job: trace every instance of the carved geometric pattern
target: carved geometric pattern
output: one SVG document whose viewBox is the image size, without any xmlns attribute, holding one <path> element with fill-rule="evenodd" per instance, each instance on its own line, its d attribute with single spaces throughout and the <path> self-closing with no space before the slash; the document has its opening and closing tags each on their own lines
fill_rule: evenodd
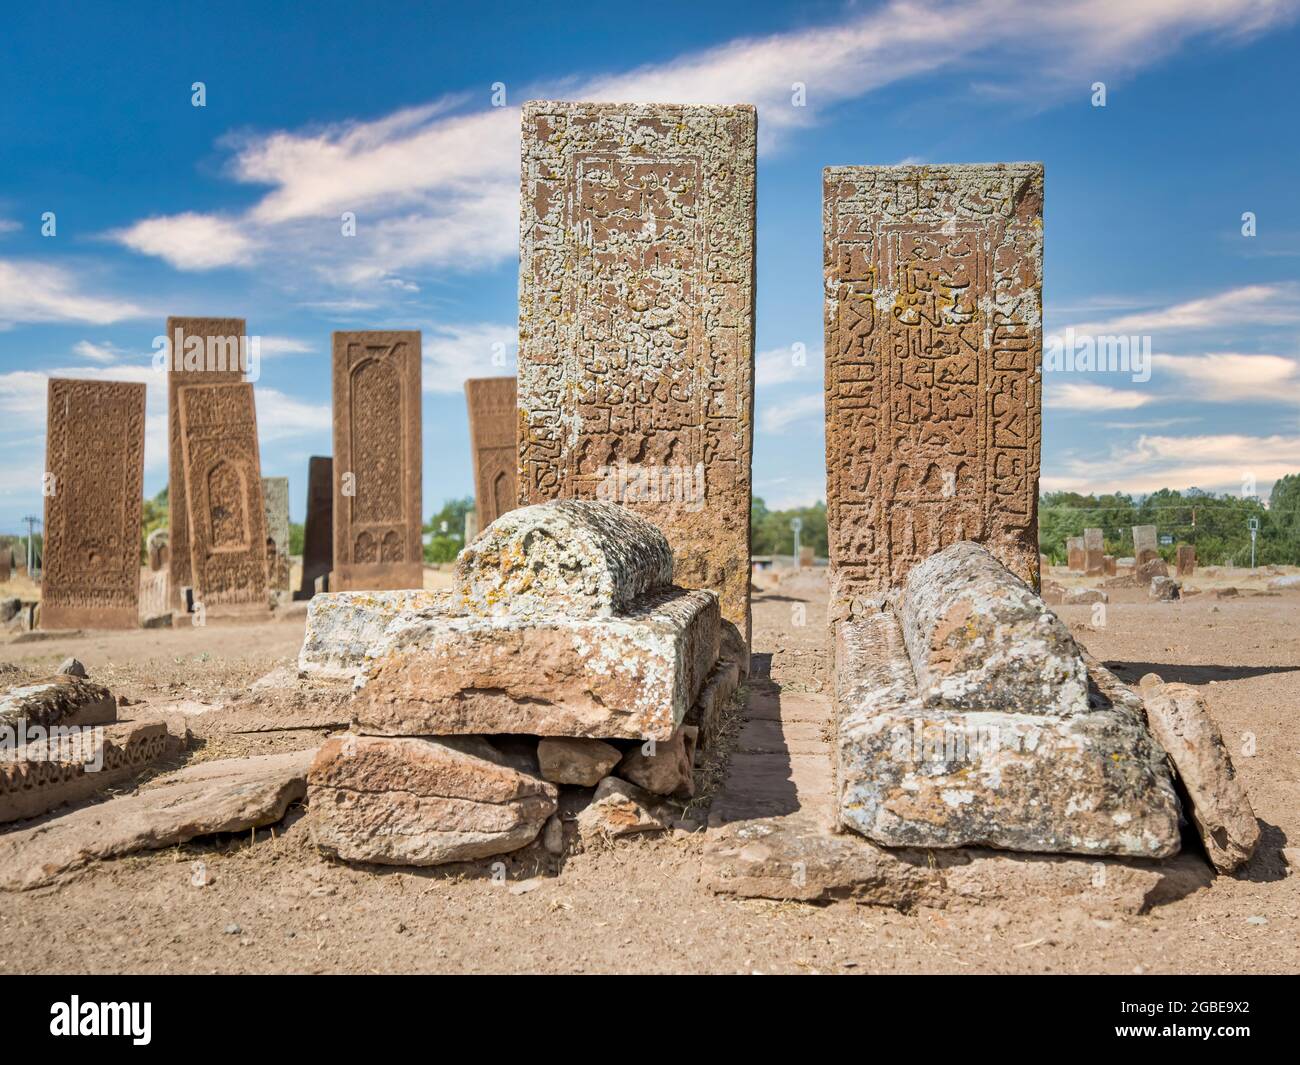
<svg viewBox="0 0 1300 1065">
<path fill-rule="evenodd" d="M 468 409 L 472 458 L 474 465 L 475 495 L 478 528 L 484 529 L 503 514 L 518 506 L 516 433 L 518 422 L 515 378 L 511 377 L 468 379 L 465 384 Z"/>
<path fill-rule="evenodd" d="M 137 627 L 140 579 L 142 493 L 146 384 L 50 378 L 48 392 L 44 559 L 42 584 L 41 625 L 45 628 L 128 628 Z"/>
<path fill-rule="evenodd" d="M 1043 172 L 1040 164 L 826 168 L 824 176 L 827 500 L 833 601 L 878 597 L 900 584 L 913 564 L 959 539 L 981 541 L 1013 571 L 1038 586 L 1037 506 L 1041 429 L 1041 305 Z"/>
<path fill-rule="evenodd" d="M 519 399 L 520 502 L 599 497 L 613 470 L 664 472 L 693 491 L 657 491 L 651 500 L 610 495 L 660 526 L 675 550 L 675 580 L 683 586 L 718 590 L 724 615 L 748 635 L 749 535 L 753 386 L 753 297 L 756 119 L 753 107 L 588 104 L 539 101 L 524 105 L 521 231 Z"/>
</svg>

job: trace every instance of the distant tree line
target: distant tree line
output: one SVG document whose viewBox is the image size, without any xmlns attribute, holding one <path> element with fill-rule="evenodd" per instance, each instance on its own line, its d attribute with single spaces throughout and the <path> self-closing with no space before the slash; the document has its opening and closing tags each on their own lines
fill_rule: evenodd
<svg viewBox="0 0 1300 1065">
<path fill-rule="evenodd" d="M 1106 552 L 1120 558 L 1133 556 L 1132 526 L 1155 525 L 1159 537 L 1171 537 L 1172 543 L 1159 543 L 1160 554 L 1171 562 L 1179 544 L 1194 544 L 1199 565 L 1250 564 L 1250 518 L 1258 521 L 1255 564 L 1300 565 L 1300 474 L 1292 474 L 1275 481 L 1267 506 L 1257 496 L 1216 495 L 1193 488 L 1186 491 L 1162 489 L 1138 500 L 1127 494 L 1083 495 L 1071 492 L 1046 493 L 1039 498 L 1039 550 L 1055 564 L 1066 563 L 1066 538 L 1081 535 L 1086 527 L 1102 528 Z"/>
</svg>

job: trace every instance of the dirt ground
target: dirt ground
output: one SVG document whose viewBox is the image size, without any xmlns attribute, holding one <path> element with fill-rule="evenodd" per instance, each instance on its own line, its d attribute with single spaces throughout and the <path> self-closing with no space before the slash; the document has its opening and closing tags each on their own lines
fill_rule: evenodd
<svg viewBox="0 0 1300 1065">
<path fill-rule="evenodd" d="M 1279 851 L 1300 845 L 1300 592 L 1261 594 L 1239 579 L 1242 595 L 1219 599 L 1210 590 L 1174 603 L 1151 603 L 1138 591 L 1113 591 L 1103 618 L 1086 606 L 1057 608 L 1085 644 L 1129 681 L 1149 672 L 1203 686 L 1264 828 L 1258 853 L 1242 873 L 1142 915 L 1098 918 L 1044 897 L 1011 910 L 897 912 L 845 902 L 820 905 L 733 900 L 712 895 L 699 882 L 699 853 L 709 833 L 666 835 L 571 855 L 557 868 L 509 860 L 505 879 L 493 879 L 488 869 L 420 872 L 348 867 L 317 856 L 298 809 L 272 831 L 208 841 L 93 866 L 63 885 L 24 894 L 0 894 L 0 972 L 741 972 L 952 972 L 1275 973 L 1300 971 L 1300 875 L 1289 875 Z M 302 620 L 251 627 L 142 631 L 0 646 L 0 660 L 51 668 L 70 653 L 82 659 L 94 679 L 133 699 L 218 699 L 297 655 Z M 816 683 L 791 663 L 824 644 L 825 584 L 816 574 L 756 577 L 754 647 L 791 686 Z M 199 740 L 191 758 L 315 745 L 320 733 L 282 732 Z M 206 867 L 207 886 L 193 887 L 195 862 Z"/>
</svg>

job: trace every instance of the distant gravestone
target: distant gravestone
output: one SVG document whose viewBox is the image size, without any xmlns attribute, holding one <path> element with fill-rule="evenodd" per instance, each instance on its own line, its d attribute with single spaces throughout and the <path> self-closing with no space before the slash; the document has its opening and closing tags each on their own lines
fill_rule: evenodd
<svg viewBox="0 0 1300 1065">
<path fill-rule="evenodd" d="M 1098 576 L 1104 573 L 1104 536 L 1102 528 L 1084 528 L 1084 571 L 1087 576 Z"/>
<path fill-rule="evenodd" d="M 1038 163 L 1005 164 L 827 168 L 824 172 L 826 435 L 832 604 L 881 600 L 919 561 L 960 540 L 978 541 L 1021 578 L 1038 587 L 1037 511 L 1041 437 L 1041 308 L 1043 169 Z"/>
<path fill-rule="evenodd" d="M 423 554 L 421 508 L 421 333 L 411 332 L 335 332 L 333 338 L 333 403 L 334 430 L 333 566 L 330 585 L 332 591 L 419 588 L 423 586 Z"/>
<path fill-rule="evenodd" d="M 238 343 L 246 334 L 245 319 L 168 317 L 167 333 L 169 360 L 167 374 L 169 443 L 169 579 L 172 610 L 177 615 L 186 612 L 183 589 L 192 585 L 184 463 L 182 451 L 178 389 L 185 384 L 233 383 L 242 381 L 243 375 L 239 362 Z M 232 337 L 234 342 L 234 362 L 231 358 Z"/>
<path fill-rule="evenodd" d="M 206 618 L 265 615 L 268 610 L 267 541 L 253 386 L 245 383 L 187 385 L 179 390 L 181 429 L 194 608 Z"/>
<path fill-rule="evenodd" d="M 602 499 L 626 505 L 661 528 L 674 551 L 676 584 L 718 591 L 723 615 L 748 639 L 753 378 L 756 116 L 754 107 L 532 101 L 523 109 L 519 366 L 518 370 L 520 501 L 528 504 L 563 498 Z"/>
<path fill-rule="evenodd" d="M 262 485 L 268 543 L 267 550 L 268 586 L 272 591 L 288 592 L 290 588 L 289 515 L 289 482 L 287 477 L 262 477 Z"/>
<path fill-rule="evenodd" d="M 1107 576 L 1113 576 L 1117 575 L 1117 561 L 1115 556 L 1107 554 L 1103 556 L 1103 573 Z"/>
<path fill-rule="evenodd" d="M 152 531 L 146 538 L 146 549 L 147 563 L 151 572 L 159 572 L 170 567 L 169 536 L 169 531 L 166 526 Z"/>
<path fill-rule="evenodd" d="M 1083 572 L 1085 568 L 1085 558 L 1084 537 L 1068 537 L 1066 541 L 1067 555 L 1067 568 L 1074 572 Z"/>
<path fill-rule="evenodd" d="M 1135 563 L 1139 567 L 1146 563 L 1159 557 L 1157 542 L 1157 527 L 1153 525 L 1132 526 Z"/>
<path fill-rule="evenodd" d="M 312 456 L 309 461 L 307 502 L 306 506 L 302 568 L 299 590 L 296 597 L 309 599 L 314 595 L 316 578 L 328 574 L 332 565 L 333 537 L 333 463 L 330 457 Z"/>
<path fill-rule="evenodd" d="M 478 528 L 485 528 L 503 514 L 518 506 L 518 472 L 516 379 L 512 377 L 468 379 L 465 384 L 468 408 L 472 459 L 474 467 L 476 513 Z"/>
<path fill-rule="evenodd" d="M 1178 577 L 1185 577 L 1194 575 L 1196 567 L 1196 554 L 1195 547 L 1191 545 L 1181 545 L 1177 548 L 1176 561 L 1176 572 Z"/>
<path fill-rule="evenodd" d="M 48 383 L 47 438 L 43 564 L 41 591 L 40 626 L 45 629 L 136 628 L 138 618 L 146 384 L 51 378 Z"/>
</svg>

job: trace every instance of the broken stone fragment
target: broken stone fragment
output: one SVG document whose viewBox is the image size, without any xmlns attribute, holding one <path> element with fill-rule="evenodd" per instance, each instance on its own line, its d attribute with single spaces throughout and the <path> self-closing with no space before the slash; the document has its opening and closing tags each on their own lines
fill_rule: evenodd
<svg viewBox="0 0 1300 1065">
<path fill-rule="evenodd" d="M 1074 588 L 1066 592 L 1063 599 L 1064 605 L 1089 605 L 1108 602 L 1108 596 L 1106 592 L 1092 588 Z"/>
<path fill-rule="evenodd" d="M 624 616 L 596 618 L 439 616 L 431 611 L 391 626 L 371 649 L 353 701 L 356 724 L 361 732 L 382 735 L 465 735 L 520 734 L 601 738 L 669 739 L 696 698 L 718 655 L 719 607 L 714 592 L 672 590 L 643 596 Z"/>
<path fill-rule="evenodd" d="M 615 503 L 586 500 L 562 500 L 518 508 L 498 518 L 459 554 L 456 565 L 456 590 L 460 607 L 475 615 L 529 617 L 607 617 L 625 612 L 639 596 L 672 585 L 673 554 L 663 533 L 646 519 Z"/>
<path fill-rule="evenodd" d="M 74 657 L 67 657 L 60 665 L 56 671 L 59 674 L 76 676 L 84 679 L 88 676 L 84 664 Z"/>
<path fill-rule="evenodd" d="M 1049 714 L 1069 713 L 1086 706 L 1087 678 L 1082 656 L 1068 629 L 1029 586 L 1004 567 L 985 547 L 971 542 L 960 542 L 926 559 L 909 572 L 901 597 L 901 624 L 920 699 L 927 706 Z"/>
<path fill-rule="evenodd" d="M 291 802 L 301 799 L 306 792 L 306 772 L 315 751 L 303 751 L 199 763 L 158 779 L 139 792 L 85 808 L 0 836 L 0 890 L 24 890 L 54 882 L 64 873 L 95 860 L 114 858 L 138 851 L 172 846 L 207 834 L 243 832 L 281 820 Z"/>
<path fill-rule="evenodd" d="M 383 634 L 388 625 L 400 616 L 416 615 L 425 610 L 447 611 L 451 596 L 445 591 L 402 590 L 377 592 L 369 591 L 322 593 L 315 595 L 309 602 L 304 640 L 300 652 L 298 666 L 302 673 L 325 678 L 352 679 L 365 661 L 365 650 Z"/>
<path fill-rule="evenodd" d="M 427 866 L 482 858 L 517 850 L 533 841 L 556 808 L 556 786 L 511 768 L 497 750 L 481 737 L 430 738 L 346 736 L 327 739 L 310 768 L 308 793 L 312 836 L 321 851 L 346 860 L 395 865 Z"/>
<path fill-rule="evenodd" d="M 1259 826 L 1218 727 L 1196 688 L 1182 683 L 1163 683 L 1150 673 L 1142 681 L 1142 694 L 1149 728 L 1170 757 L 1191 801 L 1191 815 L 1214 867 L 1225 874 L 1233 872 L 1250 859 L 1259 840 Z"/>
<path fill-rule="evenodd" d="M 618 775 L 654 794 L 687 798 L 694 794 L 693 764 L 699 729 L 689 725 L 681 725 L 668 741 L 647 741 L 626 754 L 618 768 Z"/>
<path fill-rule="evenodd" d="M 598 784 L 591 802 L 579 815 L 577 821 L 580 835 L 585 840 L 667 830 L 671 827 L 674 811 L 663 803 L 660 797 L 617 777 L 608 776 Z"/>
<path fill-rule="evenodd" d="M 1139 712 L 1098 695 L 1097 706 L 1070 713 L 934 707 L 920 700 L 895 616 L 883 613 L 838 625 L 836 658 L 839 815 L 841 823 L 886 846 L 950 847 L 982 845 L 1014 850 L 1162 857 L 1178 852 L 1178 804 L 1163 753 L 1146 731 Z"/>
<path fill-rule="evenodd" d="M 1154 576 L 1150 582 L 1148 593 L 1150 599 L 1161 601 L 1172 601 L 1180 598 L 1180 586 L 1176 580 L 1167 576 Z"/>
<path fill-rule="evenodd" d="M 595 739 L 556 737 L 543 737 L 537 745 L 537 755 L 541 774 L 545 779 L 558 784 L 593 787 L 613 770 L 623 756 L 619 748 Z"/>
<path fill-rule="evenodd" d="M 21 723 L 43 727 L 96 725 L 112 723 L 118 718 L 116 700 L 107 688 L 71 674 L 59 674 L 50 678 L 13 686 L 0 695 L 0 729 L 9 728 L 17 732 Z"/>
</svg>

